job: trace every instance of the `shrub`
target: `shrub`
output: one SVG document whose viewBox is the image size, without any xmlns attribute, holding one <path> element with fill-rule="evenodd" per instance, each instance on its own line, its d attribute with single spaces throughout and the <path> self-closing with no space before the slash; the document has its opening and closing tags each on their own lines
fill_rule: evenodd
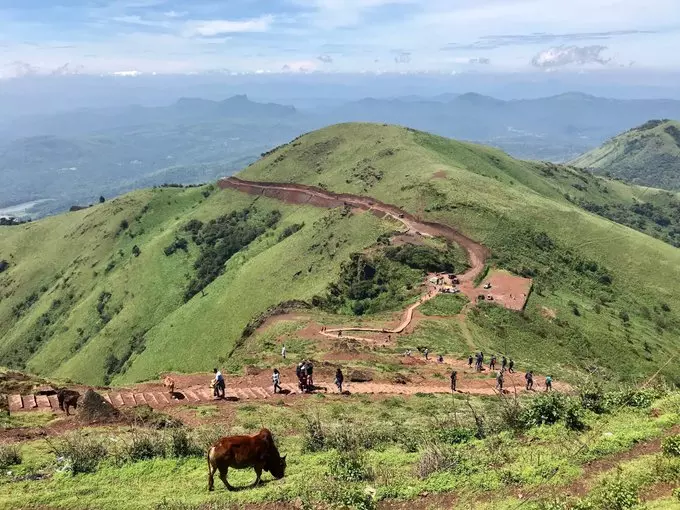
<svg viewBox="0 0 680 510">
<path fill-rule="evenodd" d="M 369 480 L 373 479 L 373 471 L 368 463 L 365 451 L 354 447 L 353 449 L 336 451 L 336 453 L 329 462 L 329 475 L 337 480 L 349 482 L 357 482 Z"/>
<path fill-rule="evenodd" d="M 640 499 L 638 493 L 638 486 L 634 483 L 623 478 L 620 473 L 614 477 L 608 478 L 603 481 L 599 487 L 595 489 L 593 495 L 590 499 L 596 508 L 603 510 L 630 510 L 636 508 L 640 503 Z"/>
<path fill-rule="evenodd" d="M 578 403 L 570 399 L 564 411 L 564 422 L 567 429 L 575 431 L 581 431 L 585 430 L 586 426 L 584 419 L 584 410 Z"/>
<path fill-rule="evenodd" d="M 661 448 L 664 455 L 674 457 L 680 457 L 680 434 L 665 438 L 662 442 Z"/>
<path fill-rule="evenodd" d="M 417 464 L 416 469 L 417 474 L 421 479 L 425 479 L 432 474 L 441 471 L 454 469 L 461 461 L 459 454 L 456 450 L 449 449 L 435 444 L 429 444 L 424 450 Z"/>
<path fill-rule="evenodd" d="M 165 457 L 166 446 L 164 438 L 161 434 L 144 431 L 134 431 L 132 435 L 131 442 L 125 446 L 118 461 L 127 462 L 133 462 Z"/>
<path fill-rule="evenodd" d="M 303 439 L 303 446 L 302 448 L 303 452 L 316 452 L 324 450 L 326 447 L 326 437 L 319 417 L 310 418 L 309 416 L 305 416 L 306 423 L 305 432 Z"/>
<path fill-rule="evenodd" d="M 282 241 L 287 238 L 294 234 L 300 230 L 304 227 L 304 223 L 300 224 L 294 224 L 287 227 L 282 231 L 278 238 L 279 242 Z"/>
<path fill-rule="evenodd" d="M 606 409 L 611 412 L 623 407 L 647 408 L 650 407 L 654 400 L 663 396 L 665 392 L 663 390 L 652 388 L 644 388 L 640 389 L 633 388 L 609 393 L 604 395 L 603 404 Z"/>
<path fill-rule="evenodd" d="M 171 244 L 164 249 L 165 256 L 173 255 L 176 251 L 181 250 L 188 252 L 188 243 L 186 239 L 182 238 L 176 238 Z"/>
<path fill-rule="evenodd" d="M 169 434 L 168 455 L 172 457 L 183 458 L 181 457 L 200 456 L 204 454 L 204 450 L 194 443 L 185 428 L 172 428 Z"/>
<path fill-rule="evenodd" d="M 22 458 L 18 445 L 0 445 L 0 469 L 5 469 L 11 466 L 21 464 Z"/>
<path fill-rule="evenodd" d="M 141 251 L 138 245 L 134 245 L 132 249 L 132 254 L 136 257 L 138 257 L 141 253 Z"/>
<path fill-rule="evenodd" d="M 452 445 L 465 443 L 475 438 L 476 431 L 471 429 L 460 427 L 449 427 L 447 428 L 443 428 L 438 431 L 438 437 L 441 442 Z"/>
<path fill-rule="evenodd" d="M 77 433 L 65 436 L 53 443 L 50 443 L 50 448 L 57 458 L 57 461 L 63 463 L 65 471 L 69 471 L 73 474 L 95 472 L 100 462 L 107 456 L 108 452 L 104 444 L 101 440 Z"/>
<path fill-rule="evenodd" d="M 541 425 L 545 424 L 550 425 L 557 423 L 564 415 L 567 404 L 566 398 L 562 395 L 558 393 L 547 393 L 539 396 L 533 399 L 523 413 L 523 422 L 529 427 Z"/>
</svg>

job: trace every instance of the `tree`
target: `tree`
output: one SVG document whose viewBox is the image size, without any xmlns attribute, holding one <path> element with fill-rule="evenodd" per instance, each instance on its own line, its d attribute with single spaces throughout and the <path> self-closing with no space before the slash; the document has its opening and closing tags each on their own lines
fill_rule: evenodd
<svg viewBox="0 0 680 510">
<path fill-rule="evenodd" d="M 100 196 L 99 199 L 99 203 L 103 203 L 107 200 L 102 196 Z"/>
</svg>

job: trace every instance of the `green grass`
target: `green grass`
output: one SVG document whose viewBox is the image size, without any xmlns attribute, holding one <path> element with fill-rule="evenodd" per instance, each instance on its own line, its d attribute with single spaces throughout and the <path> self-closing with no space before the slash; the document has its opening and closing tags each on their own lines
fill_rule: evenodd
<svg viewBox="0 0 680 510">
<path fill-rule="evenodd" d="M 575 202 L 582 198 L 632 203 L 642 190 L 612 181 L 605 181 L 573 168 L 517 161 L 494 149 L 454 141 L 401 128 L 362 124 L 343 124 L 312 133 L 248 167 L 241 175 L 246 179 L 291 182 L 319 185 L 333 191 L 368 195 L 419 214 L 428 219 L 455 226 L 469 236 L 486 244 L 492 251 L 491 263 L 498 267 L 533 276 L 535 285 L 524 313 L 541 326 L 526 332 L 521 314 L 506 312 L 512 316 L 499 325 L 499 310 L 488 321 L 473 321 L 473 344 L 501 349 L 506 345 L 508 356 L 525 357 L 536 363 L 567 365 L 574 370 L 603 365 L 617 377 L 638 378 L 662 368 L 662 376 L 678 382 L 680 369 L 665 363 L 674 351 L 673 339 L 680 329 L 680 301 L 669 282 L 680 279 L 680 254 L 675 247 L 581 209 Z M 365 160 L 383 173 L 381 179 L 368 185 L 348 171 Z M 556 311 L 560 326 L 540 314 L 543 306 Z M 570 301 L 576 302 L 584 312 L 579 318 L 572 314 Z M 610 274 L 612 284 L 598 283 L 599 274 Z M 583 268 L 583 261 L 598 265 L 595 273 Z M 556 342 L 545 331 L 558 331 L 562 339 Z M 433 179 L 433 175 L 444 168 L 446 179 Z M 553 354 L 547 357 L 539 347 L 549 346 Z M 541 243 L 543 232 L 553 244 Z M 630 318 L 627 324 L 619 318 L 625 313 Z M 585 191 L 572 187 L 582 182 Z M 583 349 L 584 337 L 590 345 Z"/>
<path fill-rule="evenodd" d="M 136 192 L 86 210 L 47 219 L 19 227 L 0 229 L 0 257 L 11 264 L 0 276 L 0 362 L 41 374 L 100 384 L 106 379 L 106 358 L 127 359 L 113 376 L 114 384 L 150 379 L 167 370 L 200 371 L 226 361 L 247 323 L 278 302 L 324 294 L 352 253 L 364 251 L 395 226 L 366 213 L 343 216 L 337 211 L 292 205 L 230 191 L 170 188 Z M 657 372 L 671 382 L 680 382 L 680 364 L 666 363 L 676 350 L 675 340 L 680 332 L 680 298 L 673 285 L 680 280 L 680 252 L 668 244 L 584 210 L 578 204 L 581 200 L 632 204 L 641 189 L 598 178 L 569 167 L 517 161 L 495 149 L 449 140 L 402 128 L 364 124 L 344 124 L 316 131 L 284 146 L 243 171 L 241 178 L 320 185 L 332 191 L 369 195 L 432 220 L 452 225 L 491 249 L 491 266 L 534 277 L 535 284 L 524 314 L 483 307 L 463 325 L 452 324 L 448 333 L 438 326 L 424 326 L 400 343 L 438 346 L 446 352 L 459 355 L 483 347 L 542 366 L 573 372 L 599 368 L 615 379 L 639 379 Z M 262 214 L 277 209 L 283 214 L 279 224 L 226 262 L 223 274 L 187 303 L 182 302 L 199 251 L 194 245 L 167 258 L 162 251 L 190 219 L 210 220 L 254 203 Z M 239 358 L 229 361 L 238 369 L 245 359 L 258 359 L 259 352 L 239 349 Z M 105 324 L 97 308 L 101 296 L 109 294 L 104 313 L 112 318 Z M 281 234 L 288 226 L 304 224 L 303 229 L 280 241 Z M 360 322 L 357 318 L 338 317 L 330 323 Z M 543 317 L 543 306 L 555 311 L 557 319 Z M 142 252 L 137 258 L 131 253 L 135 244 Z M 127 220 L 130 228 L 120 231 L 121 221 Z M 447 178 L 432 179 L 442 169 Z M 574 303 L 582 313 L 573 315 Z"/>
<path fill-rule="evenodd" d="M 680 189 L 680 180 L 677 174 L 677 166 L 680 159 L 680 121 L 653 121 L 647 124 L 618 135 L 601 146 L 577 158 L 573 163 L 578 166 L 592 169 L 600 173 L 607 173 L 631 182 L 669 189 Z"/>
<path fill-rule="evenodd" d="M 453 295 L 445 294 L 440 294 L 431 300 L 423 304 L 419 309 L 420 312 L 427 316 L 454 316 L 460 313 L 464 306 L 468 303 L 468 299 L 464 295 L 458 294 Z"/>
<path fill-rule="evenodd" d="M 79 508 L 124 509 L 153 508 L 163 502 L 183 502 L 189 506 L 209 503 L 240 504 L 303 500 L 309 504 L 317 504 L 340 493 L 354 495 L 370 489 L 377 499 L 411 500 L 426 492 L 432 494 L 454 492 L 474 505 L 491 502 L 503 509 L 506 496 L 519 488 L 531 495 L 526 504 L 538 503 L 541 494 L 548 494 L 581 478 L 588 461 L 627 451 L 639 443 L 660 437 L 680 421 L 680 414 L 671 412 L 656 417 L 647 409 L 624 408 L 614 414 L 597 415 L 586 412 L 587 431 L 569 432 L 561 422 L 552 426 L 540 426 L 518 434 L 504 430 L 502 404 L 497 398 L 475 398 L 470 402 L 478 414 L 484 417 L 487 437 L 476 440 L 470 432 L 460 444 L 451 444 L 452 431 L 474 429 L 474 421 L 464 396 L 427 398 L 392 397 L 376 401 L 363 397 L 312 399 L 301 405 L 280 405 L 264 403 L 239 404 L 229 426 L 230 433 L 256 432 L 263 422 L 273 430 L 282 453 L 288 456 L 288 469 L 284 480 L 274 481 L 265 473 L 263 487 L 228 494 L 218 482 L 212 495 L 206 489 L 206 465 L 203 456 L 181 459 L 163 458 L 118 464 L 111 458 L 103 462 L 94 473 L 73 476 L 59 470 L 49 444 L 43 439 L 21 444 L 22 464 L 13 469 L 13 475 L 0 477 L 0 508 L 17 508 L 47 505 L 53 508 Z M 371 479 L 359 482 L 346 482 L 335 479 L 330 465 L 340 455 L 356 448 L 355 441 L 366 451 L 361 465 L 372 474 Z M 629 459 L 622 466 L 625 475 L 640 486 L 650 486 L 660 476 L 653 455 Z M 319 421 L 326 439 L 322 449 L 310 451 L 304 447 L 308 423 L 305 417 Z M 88 436 L 99 438 L 114 449 L 129 438 L 129 429 L 91 429 Z M 231 470 L 228 477 L 233 485 L 244 486 L 253 481 L 254 472 Z M 457 460 L 448 464 L 433 464 L 428 460 L 436 450 Z M 16 479 L 34 473 L 47 475 L 46 479 L 30 481 Z M 665 476 L 680 476 L 680 470 L 664 468 Z M 419 475 L 427 465 L 434 466 L 424 475 Z M 529 405 L 531 399 L 521 399 L 521 406 Z M 668 398 L 651 406 L 664 406 Z"/>
</svg>

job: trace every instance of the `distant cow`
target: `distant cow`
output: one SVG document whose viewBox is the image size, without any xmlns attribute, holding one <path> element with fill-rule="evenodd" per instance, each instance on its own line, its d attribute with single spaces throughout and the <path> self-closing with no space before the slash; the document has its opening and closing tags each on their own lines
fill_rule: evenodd
<svg viewBox="0 0 680 510">
<path fill-rule="evenodd" d="M 74 407 L 72 408 L 77 409 L 77 405 L 80 394 L 78 391 L 73 390 L 69 390 L 64 388 L 65 389 L 61 389 L 57 392 L 57 396 L 60 409 L 65 412 L 68 417 L 70 415 L 69 411 L 69 407 Z"/>
<path fill-rule="evenodd" d="M 281 457 L 275 445 L 271 432 L 267 429 L 261 429 L 257 435 L 251 436 L 232 436 L 222 438 L 210 447 L 207 458 L 209 467 L 208 486 L 209 491 L 214 491 L 214 474 L 218 469 L 220 478 L 228 490 L 234 490 L 227 480 L 228 468 L 240 469 L 253 468 L 257 474 L 253 487 L 260 483 L 262 471 L 269 471 L 277 480 L 284 477 L 286 466 L 286 456 Z"/>
<path fill-rule="evenodd" d="M 163 383 L 164 387 L 168 390 L 171 396 L 174 394 L 175 384 L 175 380 L 168 376 L 166 376 L 163 381 Z"/>
</svg>

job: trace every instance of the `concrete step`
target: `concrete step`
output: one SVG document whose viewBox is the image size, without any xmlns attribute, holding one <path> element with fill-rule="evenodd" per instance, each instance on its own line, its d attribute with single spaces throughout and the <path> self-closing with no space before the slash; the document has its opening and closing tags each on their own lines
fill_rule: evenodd
<svg viewBox="0 0 680 510">
<path fill-rule="evenodd" d="M 20 395 L 9 395 L 8 399 L 9 407 L 10 412 L 18 411 L 23 409 L 23 403 L 22 399 Z"/>
</svg>

